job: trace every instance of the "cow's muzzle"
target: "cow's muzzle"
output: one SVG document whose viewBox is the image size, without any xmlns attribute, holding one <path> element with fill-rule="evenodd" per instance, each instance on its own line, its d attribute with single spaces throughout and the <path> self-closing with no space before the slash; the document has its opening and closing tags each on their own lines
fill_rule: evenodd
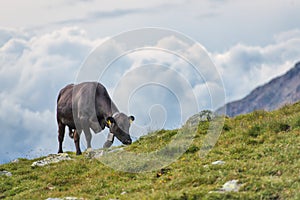
<svg viewBox="0 0 300 200">
<path fill-rule="evenodd" d="M 130 145 L 132 142 L 132 140 L 130 139 L 126 140 L 123 142 L 123 144 L 128 145 Z"/>
</svg>

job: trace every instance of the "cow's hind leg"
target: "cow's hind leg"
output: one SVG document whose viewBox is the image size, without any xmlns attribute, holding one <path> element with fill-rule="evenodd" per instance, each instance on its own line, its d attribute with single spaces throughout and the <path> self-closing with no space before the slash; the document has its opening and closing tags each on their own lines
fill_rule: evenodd
<svg viewBox="0 0 300 200">
<path fill-rule="evenodd" d="M 73 137 L 74 135 L 74 141 L 76 149 L 76 155 L 78 155 L 82 154 L 80 147 L 80 138 L 81 130 L 79 130 L 79 131 L 75 129 L 74 132 Z"/>
<path fill-rule="evenodd" d="M 59 148 L 58 153 L 63 153 L 62 147 L 63 139 L 64 141 L 65 129 L 65 125 L 60 122 L 58 122 L 58 134 Z"/>
</svg>

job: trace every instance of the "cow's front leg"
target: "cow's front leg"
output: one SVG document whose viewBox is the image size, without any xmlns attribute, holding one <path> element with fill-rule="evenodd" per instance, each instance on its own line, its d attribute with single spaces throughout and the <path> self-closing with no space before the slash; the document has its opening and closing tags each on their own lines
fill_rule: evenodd
<svg viewBox="0 0 300 200">
<path fill-rule="evenodd" d="M 85 136 L 87 143 L 87 147 L 88 149 L 91 148 L 91 140 L 92 136 L 90 130 L 91 129 L 86 129 L 85 131 L 84 129 Z"/>
<path fill-rule="evenodd" d="M 82 125 L 86 140 L 87 143 L 87 147 L 88 149 L 91 148 L 91 140 L 92 136 L 90 130 L 90 123 L 88 119 L 86 118 L 81 118 L 81 125 Z"/>
<path fill-rule="evenodd" d="M 89 125 L 94 132 L 95 133 L 100 133 L 98 132 L 102 131 L 102 129 L 99 122 L 97 121 L 99 120 L 90 120 Z"/>
<path fill-rule="evenodd" d="M 106 141 L 103 146 L 103 148 L 108 148 L 113 144 L 114 138 L 114 134 L 112 133 L 108 133 L 108 136 Z"/>
<path fill-rule="evenodd" d="M 65 125 L 60 122 L 58 122 L 58 136 L 59 146 L 58 153 L 63 153 L 62 145 L 63 143 L 65 132 Z"/>
<path fill-rule="evenodd" d="M 75 128 L 74 133 L 74 141 L 76 149 L 76 155 L 78 155 L 82 154 L 80 147 L 80 135 L 81 131 L 77 131 Z"/>
</svg>

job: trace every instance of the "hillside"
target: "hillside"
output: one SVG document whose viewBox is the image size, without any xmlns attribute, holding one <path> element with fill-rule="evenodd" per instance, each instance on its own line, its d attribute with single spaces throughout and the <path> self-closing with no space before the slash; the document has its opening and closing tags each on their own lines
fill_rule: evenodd
<svg viewBox="0 0 300 200">
<path fill-rule="evenodd" d="M 188 150 L 173 163 L 158 170 L 140 173 L 132 173 L 116 171 L 104 165 L 96 159 L 89 159 L 85 155 L 77 156 L 73 153 L 67 153 L 73 160 L 67 160 L 41 167 L 31 167 L 32 163 L 40 159 L 31 160 L 21 159 L 16 162 L 0 165 L 0 171 L 9 171 L 11 175 L 0 175 L 0 199 L 39 199 L 73 197 L 87 199 L 194 199 L 300 199 L 300 102 L 293 105 L 285 106 L 279 110 L 270 112 L 258 111 L 233 118 L 226 118 L 222 133 L 216 145 L 204 158 L 199 158 L 199 149 L 201 148 L 203 139 L 207 133 L 208 121 L 200 122 L 196 131 L 194 139 Z M 176 137 L 176 130 L 162 130 L 150 134 L 141 138 L 130 146 L 124 147 L 124 150 L 132 152 L 147 152 L 154 151 L 169 142 L 171 138 Z M 233 180 L 237 180 L 240 187 L 237 192 L 223 192 L 219 189 L 227 182 Z M 218 164 L 214 165 L 215 160 Z"/>
<path fill-rule="evenodd" d="M 228 116 L 232 117 L 241 114 L 249 113 L 256 110 L 264 110 L 269 111 L 277 109 L 284 105 L 294 103 L 300 100 L 300 61 L 290 70 L 285 74 L 272 80 L 266 84 L 255 89 L 248 95 L 243 99 L 226 104 L 226 112 Z"/>
</svg>

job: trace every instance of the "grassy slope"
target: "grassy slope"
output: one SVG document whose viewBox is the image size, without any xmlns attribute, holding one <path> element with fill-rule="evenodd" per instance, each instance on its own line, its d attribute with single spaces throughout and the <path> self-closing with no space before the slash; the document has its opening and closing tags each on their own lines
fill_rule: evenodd
<svg viewBox="0 0 300 200">
<path fill-rule="evenodd" d="M 270 112 L 259 111 L 249 114 L 227 119 L 221 135 L 216 145 L 204 159 L 199 158 L 197 151 L 201 146 L 201 140 L 204 136 L 207 125 L 203 122 L 199 124 L 199 128 L 192 145 L 177 161 L 167 167 L 171 170 L 159 176 L 157 171 L 144 173 L 129 173 L 115 171 L 105 166 L 99 160 L 89 160 L 82 156 L 76 156 L 72 153 L 73 161 L 67 161 L 43 167 L 31 168 L 32 160 L 21 159 L 19 163 L 12 163 L 0 165 L 0 170 L 12 171 L 13 177 L 0 176 L 0 198 L 15 199 L 45 199 L 49 197 L 60 197 L 73 196 L 91 199 L 201 199 L 300 199 L 300 103 L 290 106 L 286 106 L 278 111 Z M 143 138 L 126 148 L 131 151 L 137 151 L 153 150 L 162 146 L 174 135 L 171 131 L 159 131 Z M 209 191 L 218 190 L 227 180 L 238 179 L 242 186 L 239 192 L 223 193 L 209 193 Z M 222 160 L 227 163 L 223 165 L 210 165 L 215 160 Z M 287 125 L 291 126 L 290 130 L 285 131 Z"/>
</svg>

